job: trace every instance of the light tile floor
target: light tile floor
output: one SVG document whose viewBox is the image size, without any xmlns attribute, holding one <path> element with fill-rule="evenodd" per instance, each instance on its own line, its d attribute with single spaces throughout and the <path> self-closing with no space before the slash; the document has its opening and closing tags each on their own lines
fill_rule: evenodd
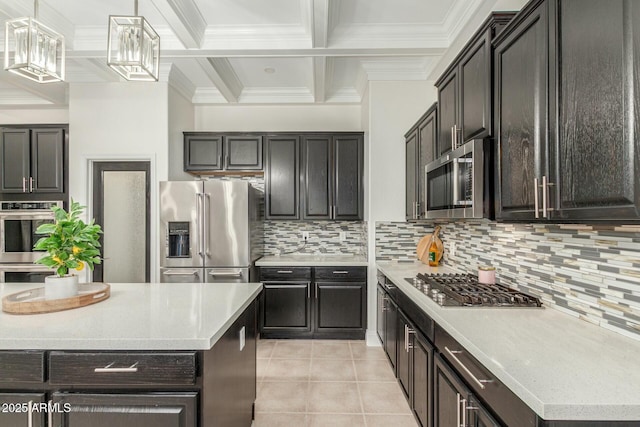
<svg viewBox="0 0 640 427">
<path fill-rule="evenodd" d="M 363 341 L 305 340 L 259 340 L 257 350 L 257 395 L 254 427 L 295 427 L 299 426 L 332 427 L 417 427 L 416 423 L 405 398 L 381 347 L 367 347 Z"/>
</svg>

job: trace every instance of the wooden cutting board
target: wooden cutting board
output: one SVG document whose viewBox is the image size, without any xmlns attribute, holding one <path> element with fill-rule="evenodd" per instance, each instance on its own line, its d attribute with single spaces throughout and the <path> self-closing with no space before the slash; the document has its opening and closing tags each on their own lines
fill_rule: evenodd
<svg viewBox="0 0 640 427">
<path fill-rule="evenodd" d="M 417 246 L 417 258 L 423 262 L 423 263 L 428 264 L 428 245 L 431 237 L 431 233 L 421 238 Z"/>
</svg>

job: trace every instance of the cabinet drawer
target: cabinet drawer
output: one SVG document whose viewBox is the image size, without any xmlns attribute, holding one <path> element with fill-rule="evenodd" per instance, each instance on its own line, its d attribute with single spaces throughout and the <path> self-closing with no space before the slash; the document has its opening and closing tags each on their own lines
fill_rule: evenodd
<svg viewBox="0 0 640 427">
<path fill-rule="evenodd" d="M 311 281 L 311 267 L 260 267 L 260 277 L 261 281 Z"/>
<path fill-rule="evenodd" d="M 315 267 L 315 277 L 316 281 L 323 280 L 339 281 L 350 280 L 362 280 L 366 279 L 367 267 L 341 267 Z"/>
<path fill-rule="evenodd" d="M 2 351 L 0 354 L 0 383 L 39 383 L 44 381 L 44 366 L 45 354 L 41 351 Z"/>
<path fill-rule="evenodd" d="M 159 384 L 186 385 L 195 384 L 197 373 L 195 352 L 175 353 L 104 353 L 58 352 L 50 352 L 49 363 L 49 378 L 51 384 L 122 385 L 155 385 Z"/>
</svg>

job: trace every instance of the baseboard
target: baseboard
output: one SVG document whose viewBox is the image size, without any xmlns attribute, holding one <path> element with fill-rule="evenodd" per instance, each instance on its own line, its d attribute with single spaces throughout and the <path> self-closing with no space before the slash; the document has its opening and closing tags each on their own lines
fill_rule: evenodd
<svg viewBox="0 0 640 427">
<path fill-rule="evenodd" d="M 377 334 L 377 330 L 367 330 L 366 335 L 366 345 L 369 346 L 376 347 L 380 347 L 383 345 L 382 344 Z"/>
</svg>

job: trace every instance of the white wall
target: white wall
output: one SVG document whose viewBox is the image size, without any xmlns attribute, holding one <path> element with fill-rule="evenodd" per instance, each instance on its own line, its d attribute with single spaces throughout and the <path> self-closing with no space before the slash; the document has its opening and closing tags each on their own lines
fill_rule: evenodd
<svg viewBox="0 0 640 427">
<path fill-rule="evenodd" d="M 157 280 L 158 268 L 158 181 L 168 180 L 168 84 L 164 83 L 121 82 L 121 83 L 69 84 L 69 133 L 70 137 L 69 164 L 70 197 L 88 207 L 88 216 L 93 216 L 91 209 L 91 161 L 126 160 L 151 161 L 151 281 Z"/>
<path fill-rule="evenodd" d="M 168 167 L 168 180 L 194 180 L 193 176 L 183 171 L 183 159 L 184 155 L 183 132 L 193 130 L 195 126 L 195 110 L 194 105 L 177 91 L 173 87 L 169 86 L 168 91 L 168 155 L 169 162 Z"/>
<path fill-rule="evenodd" d="M 367 341 L 369 345 L 380 345 L 376 335 L 376 298 L 375 225 L 376 221 L 405 221 L 405 142 L 404 135 L 437 99 L 437 94 L 432 81 L 395 82 L 370 82 L 368 93 L 368 146 L 369 150 L 367 159 L 369 173 L 368 196 L 368 259 L 369 263 L 368 276 L 368 320 Z"/>
<path fill-rule="evenodd" d="M 24 109 L 0 109 L 0 125 L 19 124 L 67 124 L 69 121 L 69 113 L 67 108 L 46 108 L 36 109 L 26 108 Z"/>
<path fill-rule="evenodd" d="M 357 131 L 362 131 L 360 105 L 282 105 L 254 106 L 233 105 L 229 106 L 195 106 L 195 130 L 202 131 Z"/>
</svg>

